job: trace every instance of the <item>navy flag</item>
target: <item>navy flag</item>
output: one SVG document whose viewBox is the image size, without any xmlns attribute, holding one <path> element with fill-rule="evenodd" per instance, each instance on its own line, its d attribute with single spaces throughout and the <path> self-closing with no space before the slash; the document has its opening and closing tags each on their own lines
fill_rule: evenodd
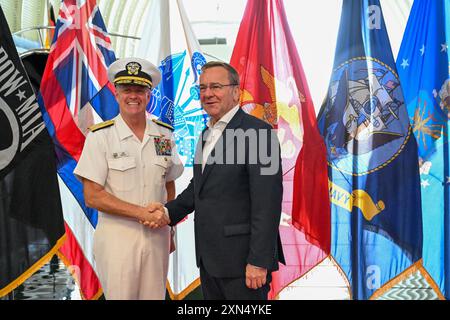
<svg viewBox="0 0 450 320">
<path fill-rule="evenodd" d="M 410 15 L 397 61 L 397 65 L 408 111 L 419 148 L 423 217 L 423 265 L 432 280 L 430 284 L 441 299 L 450 297 L 450 260 L 449 249 L 450 237 L 449 232 L 450 222 L 449 217 L 450 209 L 449 196 L 450 176 L 449 139 L 450 93 L 450 0 L 415 0 Z"/>
<path fill-rule="evenodd" d="M 329 187 L 332 204 L 332 234 L 331 253 L 346 275 L 353 299 L 364 299 L 375 298 L 386 290 L 407 271 L 412 271 L 421 257 L 422 237 L 420 190 L 416 142 L 410 126 L 401 88 L 390 46 L 379 0 L 344 0 L 332 74 L 327 97 L 319 115 L 319 126 L 326 143 L 329 169 Z"/>
<path fill-rule="evenodd" d="M 50 259 L 64 241 L 64 227 L 56 171 L 55 155 L 52 142 L 45 127 L 35 95 L 16 50 L 6 19 L 0 6 L 0 201 L 0 297 L 5 296 L 24 281 Z"/>
</svg>

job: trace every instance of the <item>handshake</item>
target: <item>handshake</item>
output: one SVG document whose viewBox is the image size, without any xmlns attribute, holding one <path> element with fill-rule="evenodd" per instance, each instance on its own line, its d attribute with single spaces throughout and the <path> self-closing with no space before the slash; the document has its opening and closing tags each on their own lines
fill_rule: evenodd
<svg viewBox="0 0 450 320">
<path fill-rule="evenodd" d="M 144 225 L 152 229 L 160 228 L 165 226 L 169 224 L 170 220 L 168 216 L 165 212 L 163 204 L 156 202 L 152 202 L 148 206 L 144 208 L 145 211 L 141 217 L 139 222 Z"/>
</svg>

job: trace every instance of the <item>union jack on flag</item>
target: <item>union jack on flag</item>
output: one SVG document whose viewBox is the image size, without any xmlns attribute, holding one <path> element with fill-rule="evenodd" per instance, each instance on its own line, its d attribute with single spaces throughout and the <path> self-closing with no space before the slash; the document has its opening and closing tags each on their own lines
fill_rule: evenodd
<svg viewBox="0 0 450 320">
<path fill-rule="evenodd" d="M 97 222 L 97 211 L 86 207 L 81 184 L 72 173 L 82 152 L 88 127 L 95 123 L 110 119 L 118 114 L 118 106 L 113 94 L 114 88 L 107 78 L 107 68 L 115 59 L 103 19 L 95 0 L 64 0 L 61 5 L 54 36 L 41 84 L 38 100 L 48 129 L 55 143 L 58 160 L 58 173 L 67 240 L 60 250 L 60 256 L 77 280 L 83 299 L 97 299 L 102 293 L 99 281 L 96 275 L 92 250 L 93 235 Z"/>
</svg>

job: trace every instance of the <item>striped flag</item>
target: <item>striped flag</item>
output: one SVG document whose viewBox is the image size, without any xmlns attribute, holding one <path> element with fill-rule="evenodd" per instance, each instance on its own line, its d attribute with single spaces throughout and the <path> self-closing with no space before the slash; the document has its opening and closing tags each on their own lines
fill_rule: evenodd
<svg viewBox="0 0 450 320">
<path fill-rule="evenodd" d="M 107 68 L 115 59 L 102 17 L 95 0 L 64 0 L 61 5 L 53 41 L 41 84 L 38 100 L 44 115 L 47 128 L 55 143 L 58 161 L 58 174 L 65 224 L 67 240 L 60 250 L 60 256 L 77 280 L 83 299 L 96 299 L 102 294 L 100 283 L 96 275 L 92 249 L 93 233 L 97 223 L 97 210 L 86 207 L 83 195 L 82 184 L 74 177 L 73 172 L 82 151 L 88 127 L 97 122 L 113 118 L 118 112 L 118 106 L 113 94 L 114 88 L 107 80 Z"/>
</svg>

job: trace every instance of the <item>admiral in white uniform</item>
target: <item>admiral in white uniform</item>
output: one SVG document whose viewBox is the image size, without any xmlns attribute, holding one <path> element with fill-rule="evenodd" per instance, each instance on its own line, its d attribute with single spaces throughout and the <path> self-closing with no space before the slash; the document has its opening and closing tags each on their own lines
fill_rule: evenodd
<svg viewBox="0 0 450 320">
<path fill-rule="evenodd" d="M 170 236 L 170 227 L 151 229 L 138 222 L 142 221 L 151 221 L 164 225 L 164 216 L 149 212 L 147 206 L 152 202 L 166 202 L 168 190 L 171 198 L 175 195 L 174 180 L 182 174 L 183 166 L 176 152 L 171 127 L 159 122 L 146 119 L 145 109 L 150 99 L 151 89 L 159 83 L 161 75 L 158 69 L 146 60 L 135 58 L 129 58 L 115 61 L 108 70 L 108 77 L 116 87 L 116 98 L 120 107 L 120 114 L 112 120 L 93 126 L 87 137 L 83 151 L 74 173 L 82 180 L 86 204 L 99 210 L 98 224 L 94 236 L 94 253 L 96 268 L 106 299 L 164 299 L 168 267 Z"/>
</svg>

